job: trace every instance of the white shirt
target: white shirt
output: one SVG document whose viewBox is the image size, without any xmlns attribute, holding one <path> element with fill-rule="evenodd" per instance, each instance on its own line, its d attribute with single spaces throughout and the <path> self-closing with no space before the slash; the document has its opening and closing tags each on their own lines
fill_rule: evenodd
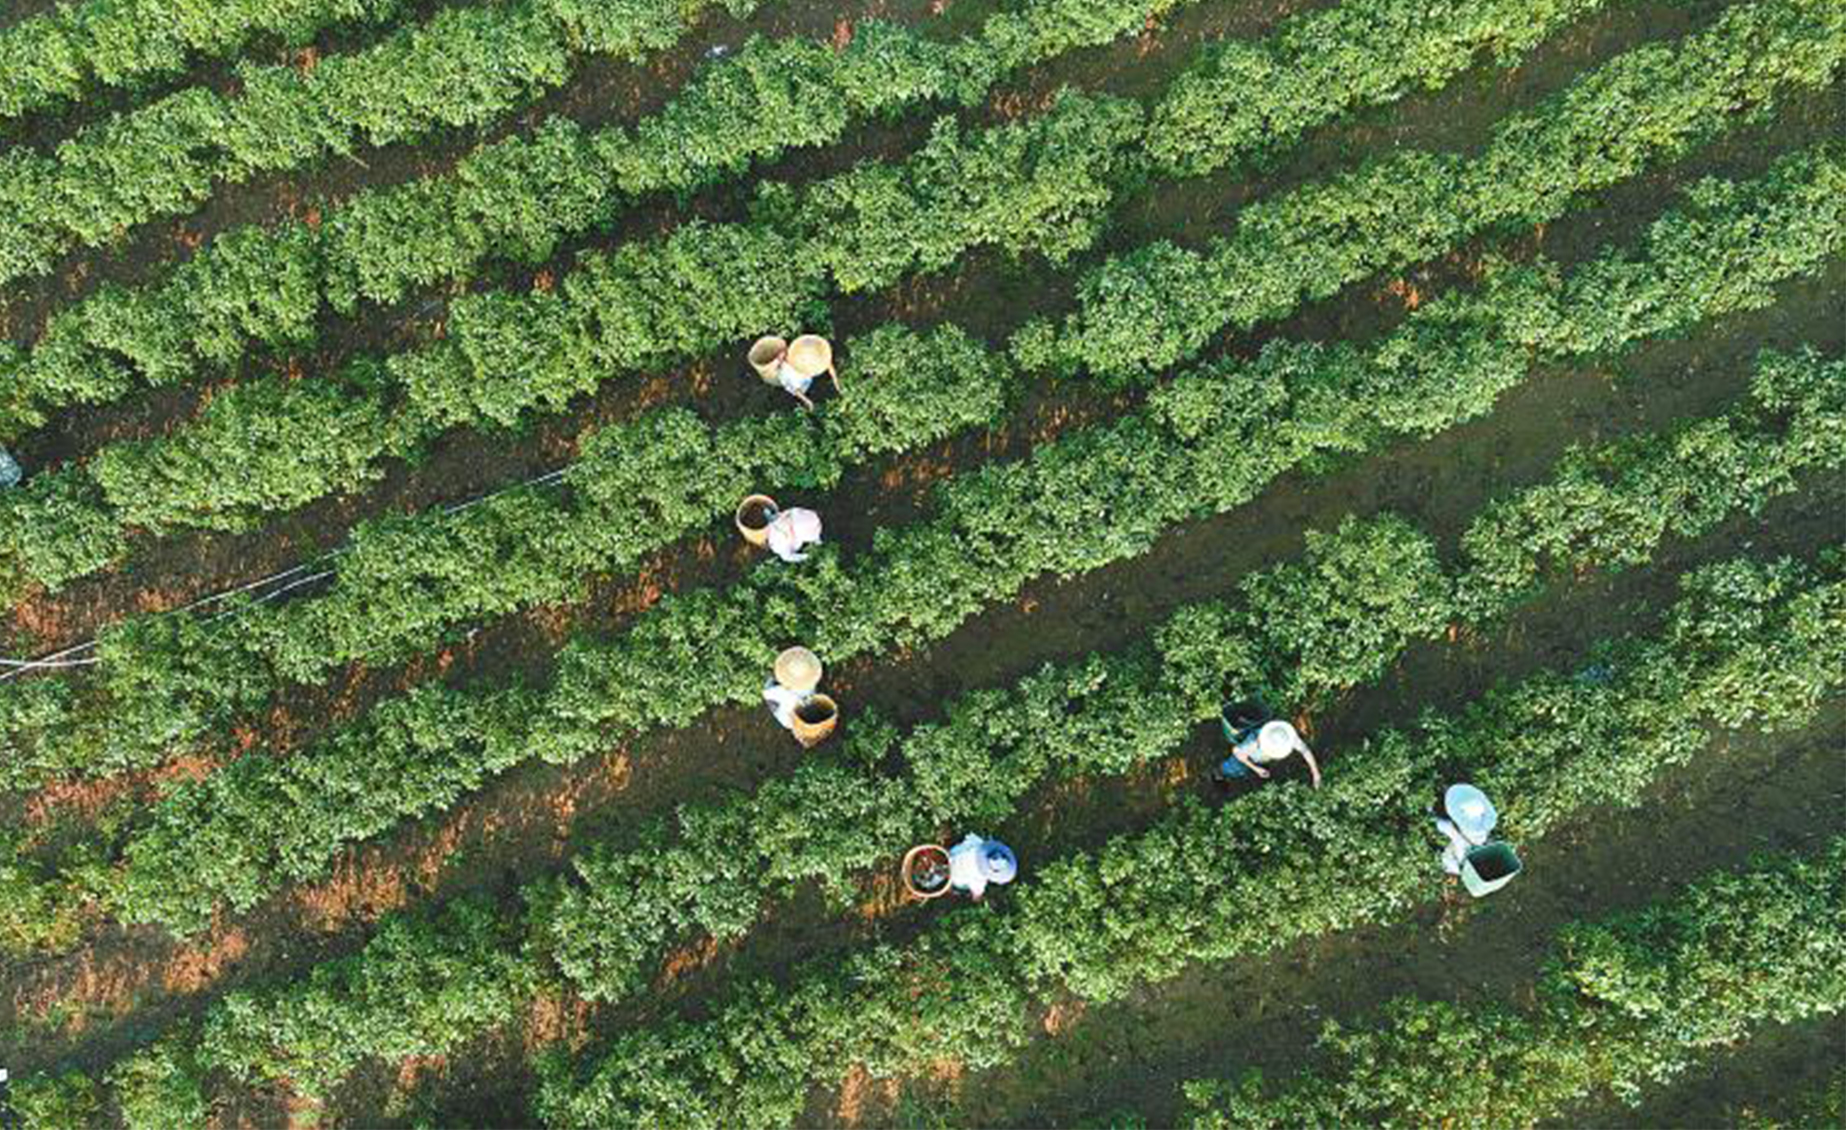
<svg viewBox="0 0 1846 1130">
<path fill-rule="evenodd" d="M 808 555 L 799 551 L 805 546 L 821 541 L 821 518 L 816 512 L 802 508 L 792 508 L 779 512 L 769 525 L 767 539 L 768 548 L 784 561 L 793 563 L 805 560 Z"/>
<path fill-rule="evenodd" d="M 779 365 L 777 372 L 778 383 L 786 390 L 792 393 L 805 395 L 811 386 L 815 378 L 801 373 L 785 361 Z"/>
<path fill-rule="evenodd" d="M 971 833 L 949 851 L 951 887 L 968 891 L 973 898 L 980 898 L 989 882 L 981 865 L 981 849 L 986 841 L 978 835 Z"/>
<path fill-rule="evenodd" d="M 1459 875 L 1468 852 L 1485 842 L 1485 837 L 1478 842 L 1469 837 L 1458 825 L 1444 817 L 1436 817 L 1435 822 L 1436 829 L 1448 838 L 1449 842 L 1441 854 L 1442 866 L 1448 874 Z"/>
<path fill-rule="evenodd" d="M 764 700 L 768 703 L 776 720 L 786 729 L 793 729 L 796 709 L 811 697 L 811 693 L 800 692 L 781 685 L 773 678 L 766 684 L 763 694 Z"/>
</svg>

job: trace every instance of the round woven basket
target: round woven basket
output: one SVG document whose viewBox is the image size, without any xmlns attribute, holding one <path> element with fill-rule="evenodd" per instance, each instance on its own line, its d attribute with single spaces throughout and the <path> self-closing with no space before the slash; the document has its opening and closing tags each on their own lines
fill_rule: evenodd
<svg viewBox="0 0 1846 1130">
<path fill-rule="evenodd" d="M 767 544 L 770 524 L 778 511 L 774 500 L 765 495 L 753 494 L 742 500 L 736 510 L 734 518 L 737 529 L 746 540 L 756 546 L 761 547 Z"/>
<path fill-rule="evenodd" d="M 949 873 L 949 855 L 947 849 L 938 844 L 923 844 L 912 848 L 904 857 L 901 866 L 901 876 L 907 893 L 918 900 L 927 900 L 939 897 L 950 890 Z M 930 876 L 936 877 L 934 885 L 927 885 L 922 881 Z"/>
<path fill-rule="evenodd" d="M 778 383 L 777 371 L 784 351 L 789 348 L 789 343 L 779 336 L 765 336 L 757 340 L 752 346 L 749 352 L 749 362 L 761 379 L 770 384 Z"/>
<path fill-rule="evenodd" d="M 773 674 L 779 684 L 792 690 L 805 694 L 813 691 L 824 675 L 824 668 L 818 657 L 809 648 L 793 646 L 779 653 L 773 665 Z"/>
<path fill-rule="evenodd" d="M 796 708 L 793 721 L 793 734 L 804 747 L 810 748 L 824 740 L 836 728 L 839 718 L 837 703 L 826 694 L 814 694 Z"/>
<path fill-rule="evenodd" d="M 803 376 L 812 378 L 831 370 L 833 365 L 832 347 L 827 339 L 816 335 L 800 335 L 789 344 L 786 359 L 788 364 Z"/>
</svg>

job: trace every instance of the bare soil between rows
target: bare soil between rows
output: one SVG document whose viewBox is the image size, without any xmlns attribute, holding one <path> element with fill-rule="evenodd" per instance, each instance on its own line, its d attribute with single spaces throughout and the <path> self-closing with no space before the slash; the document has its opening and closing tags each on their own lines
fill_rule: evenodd
<svg viewBox="0 0 1846 1130">
<path fill-rule="evenodd" d="M 930 718 L 959 689 L 1016 678 L 1045 660 L 1120 645 L 1182 602 L 1227 591 L 1241 573 L 1298 552 L 1301 529 L 1384 507 L 1410 512 L 1449 539 L 1489 492 L 1533 476 L 1569 441 L 1601 438 L 1717 407 L 1741 389 L 1749 355 L 1760 345 L 1811 342 L 1838 352 L 1846 335 L 1846 277 L 1838 263 L 1820 283 L 1790 287 L 1785 302 L 1677 344 L 1651 347 L 1623 366 L 1635 379 L 1593 369 L 1542 375 L 1507 398 L 1489 421 L 1313 479 L 1293 476 L 1249 508 L 1175 532 L 1150 555 L 1069 583 L 1043 582 L 924 653 L 846 665 L 830 676 L 847 702 L 875 705 L 908 722 Z M 715 711 L 695 730 L 631 744 L 592 766 L 517 771 L 472 804 L 355 855 L 335 881 L 279 900 L 189 948 L 145 930 L 110 936 L 72 962 L 12 976 L 10 1028 L 93 1065 L 162 1022 L 195 1011 L 235 984 L 284 975 L 354 946 L 380 911 L 472 889 L 506 890 L 554 867 L 585 842 L 630 833 L 635 817 L 689 797 L 718 795 L 791 767 L 800 753 L 754 712 Z M 1306 1049 L 1315 1017 L 1274 1015 L 1295 1000 L 1361 1012 L 1376 997 L 1338 996 L 1339 986 L 1366 986 L 1376 966 L 1405 970 L 1403 983 L 1442 992 L 1445 950 L 1418 949 L 1441 919 L 1386 937 L 1329 940 L 1327 954 L 1290 955 L 1259 970 L 1201 971 L 1133 1017 L 1059 1014 L 1059 1031 L 1013 1072 L 965 1082 L 963 1113 L 1000 1124 L 1040 1125 L 1108 1110 L 1117 1091 L 1152 1120 L 1175 1080 L 1241 1065 L 1251 1048 Z M 661 554 L 637 581 L 602 582 L 588 601 L 508 627 L 488 646 L 432 659 L 409 675 L 441 675 L 452 662 L 475 675 L 538 667 L 556 631 L 582 620 L 618 622 L 664 590 L 733 575 L 749 557 L 706 537 Z M 1812 811 L 1780 793 L 1776 780 L 1815 782 L 1827 748 L 1839 749 L 1837 717 L 1789 754 L 1732 742 L 1711 761 L 1740 767 L 1727 792 L 1721 779 L 1660 799 L 1672 827 L 1698 831 L 1700 851 L 1745 851 L 1736 839 L 1708 842 L 1704 824 L 1754 813 L 1786 836 Z M 1602 208 L 1552 227 L 1536 245 L 1567 258 L 1637 229 L 1671 185 L 1696 172 L 1762 168 L 1765 133 L 1781 143 L 1838 129 L 1838 94 L 1800 105 L 1779 123 L 1606 196 Z M 1030 427 L 997 446 L 983 439 L 855 478 L 829 505 L 829 529 L 862 546 L 873 527 L 913 515 L 928 481 L 1034 442 Z M 775 969 L 913 923 L 877 920 L 843 926 L 810 894 L 743 946 L 709 957 L 709 969 L 664 1003 L 691 1002 L 738 970 Z M 1403 699 L 1460 698 L 1509 670 L 1504 645 L 1480 641 L 1480 655 L 1455 670 L 1454 648 L 1412 658 L 1383 690 L 1342 705 L 1324 734 L 1356 733 L 1401 709 Z M 1105 788 L 1058 793 L 1020 836 L 1045 851 L 1085 843 L 1146 819 L 1193 776 L 1137 783 L 1138 805 Z M 1036 291 L 1046 272 L 982 267 L 866 304 L 865 325 L 888 316 L 889 304 L 974 316 Z M 1516 996 L 1521 959 L 1506 956 L 1508 973 L 1486 963 L 1516 949 L 1518 924 L 1574 911 L 1563 887 L 1520 885 L 1531 919 L 1489 903 L 1453 936 L 1482 962 L 1481 985 Z M 412 1089 L 454 1118 L 529 1121 L 518 1085 L 489 1087 L 464 1065 L 426 1065 Z M 1402 296 L 1368 286 L 1289 321 L 1276 332 L 1345 337 L 1390 322 Z M 1407 105 L 1319 137 L 1272 182 L 1284 183 L 1354 144 L 1399 144 Z M 1203 195 L 1178 193 L 1133 209 L 1112 242 L 1187 233 L 1210 213 Z M 1488 122 L 1504 108 L 1488 104 L 1523 73 L 1489 76 L 1413 106 L 1436 127 L 1472 107 Z M 1651 880 L 1669 838 L 1623 840 L 1652 817 L 1584 829 L 1591 870 L 1626 846 Z M 59 993 L 98 1014 L 68 1036 L 33 1032 L 15 1022 Z M 696 370 L 691 392 L 719 412 L 762 407 L 717 363 Z M 1585 875 L 1572 897 L 1599 909 L 1644 896 L 1611 871 Z M 627 390 L 559 422 L 560 443 L 596 413 L 617 415 L 643 400 Z M 1142 1023 L 1174 1058 L 1110 1060 Z M 1547 872 L 1579 875 L 1577 853 L 1553 836 L 1534 858 Z M 360 1123 L 378 1119 L 379 1080 L 367 1079 L 342 1114 Z M 1621 625 L 1627 606 L 1614 590 L 1596 622 Z M 1203 988 L 1221 981 L 1239 995 L 1236 1013 Z M 1440 290 L 1442 267 L 1407 278 Z M 306 730 L 326 706 L 297 703 Z M 1698 1108 L 1751 1098 L 1735 1089 Z M 1832 509 L 1802 519 L 1823 533 Z M 1762 812 L 1743 793 L 1778 798 Z M 896 1113 L 873 1099 L 862 1116 Z M 551 450 L 526 441 L 516 459 Z M 662 377 L 677 398 L 688 382 Z M 1204 737 L 1188 760 L 1210 756 Z"/>
<path fill-rule="evenodd" d="M 1121 1111 L 1135 1111 L 1154 1126 L 1172 1125 L 1182 1112 L 1178 1084 L 1191 1078 L 1234 1075 L 1248 1066 L 1283 1075 L 1313 1060 L 1313 1042 L 1325 1021 L 1363 1022 L 1394 996 L 1411 995 L 1460 1003 L 1528 1004 L 1550 937 L 1565 923 L 1640 907 L 1713 870 L 1741 865 L 1755 851 L 1809 850 L 1846 828 L 1846 712 L 1835 705 L 1818 724 L 1793 737 L 1739 736 L 1722 740 L 1697 762 L 1667 776 L 1638 811 L 1593 811 L 1539 843 L 1519 845 L 1528 865 L 1517 885 L 1475 904 L 1432 875 L 1430 899 L 1408 922 L 1314 938 L 1257 961 L 1203 965 L 1120 1004 L 1068 1009 L 1057 1034 L 1035 1042 L 1013 1068 L 963 1077 L 956 1096 L 919 1091 L 910 1101 L 924 1108 L 948 1106 L 957 1124 L 1032 1127 L 1083 1125 Z M 1703 1094 L 1692 1106 L 1688 1122 L 1655 1123 L 1602 1102 L 1600 1125 L 1713 1125 L 1724 1105 L 1762 1097 L 1744 1094 Z M 862 1121 L 861 1125 L 884 1124 L 896 1105 Z M 1806 1073 L 1817 1066 L 1805 1058 L 1793 1066 Z"/>
<path fill-rule="evenodd" d="M 1204 234 L 1230 231 L 1236 208 L 1353 164 L 1355 155 L 1410 144 L 1441 149 L 1474 147 L 1508 108 L 1531 104 L 1637 39 L 1683 31 L 1691 13 L 1706 6 L 1660 3 L 1658 18 L 1647 18 L 1656 4 L 1620 9 L 1563 34 L 1514 71 L 1480 70 L 1442 92 L 1356 115 L 1317 132 L 1266 170 L 1232 169 L 1194 181 L 1162 182 L 1117 212 L 1121 220 L 1096 249 L 1062 272 L 1037 261 L 1016 265 L 979 253 L 944 275 L 911 279 L 890 291 L 841 299 L 832 306 L 833 333 L 843 338 L 895 318 L 926 325 L 949 319 L 996 345 L 1027 315 L 1061 312 L 1069 304 L 1069 281 L 1086 262 L 1157 237 L 1202 244 Z M 338 544 L 359 520 L 459 501 L 551 469 L 570 458 L 583 431 L 668 403 L 691 403 L 716 420 L 782 407 L 787 400 L 740 376 L 737 356 L 713 356 L 671 372 L 614 380 L 564 413 L 543 417 L 523 436 L 490 429 L 459 431 L 440 438 L 417 465 L 389 461 L 384 478 L 364 491 L 276 515 L 255 535 L 185 533 L 161 539 L 137 538 L 136 556 L 121 570 L 74 584 L 61 595 L 30 601 L 7 619 L 5 634 L 14 650 L 81 639 L 128 611 L 168 608 L 294 564 Z M 1197 40 L 1228 31 L 1254 35 L 1244 8 L 1191 7 L 1163 35 L 1065 56 L 990 99 L 986 117 L 1048 83 L 1074 81 L 1086 89 L 1134 94 L 1157 73 L 1163 82 L 1187 60 Z M 610 232 L 575 239 L 538 270 L 502 264 L 471 283 L 526 289 L 539 279 L 563 277 L 576 253 L 658 233 L 690 214 L 729 221 L 744 214 L 748 184 L 733 181 L 677 210 L 667 202 L 636 209 Z M 160 432 L 192 414 L 210 385 L 171 389 L 65 418 L 82 432 L 54 429 L 34 438 L 54 462 L 112 440 Z M 357 322 L 338 320 L 313 355 L 265 362 L 291 372 L 324 373 L 357 352 L 405 348 L 440 324 L 442 307 L 419 298 Z M 929 115 L 911 115 L 901 125 L 866 127 L 822 155 L 795 154 L 762 174 L 773 179 L 808 180 L 866 156 L 895 155 L 920 142 Z M 1787 117 L 1829 118 L 1809 107 Z M 1414 283 L 1398 297 L 1414 301 L 1422 293 Z"/>
<path fill-rule="evenodd" d="M 905 657 L 886 678 L 860 691 L 852 682 L 878 663 L 850 665 L 838 674 L 847 693 L 876 702 L 906 721 L 919 720 L 954 691 L 1029 669 L 1041 658 L 1105 647 L 1143 629 L 1162 606 L 1228 588 L 1228 575 L 1297 551 L 1300 529 L 1353 506 L 1388 505 L 1459 491 L 1452 514 L 1471 514 L 1489 484 L 1537 472 L 1566 442 L 1712 408 L 1740 389 L 1750 356 L 1759 345 L 1810 341 L 1837 348 L 1842 325 L 1838 268 L 1825 281 L 1790 288 L 1789 298 L 1769 311 L 1734 320 L 1723 333 L 1644 351 L 1633 367 L 1650 372 L 1643 391 L 1626 391 L 1596 371 L 1540 378 L 1517 391 L 1470 440 L 1457 436 L 1395 454 L 1370 471 L 1350 471 L 1306 488 L 1286 481 L 1255 506 L 1169 538 L 1175 547 L 1067 585 L 1041 584 L 1014 605 L 985 616 L 925 656 Z M 515 874 L 546 869 L 581 843 L 630 825 L 635 813 L 753 780 L 793 764 L 779 734 L 753 716 L 721 711 L 706 727 L 616 752 L 596 766 L 519 772 L 493 786 L 479 802 L 354 856 L 334 881 L 277 901 L 272 908 L 230 924 L 206 947 L 177 947 L 153 931 L 132 931 L 28 979 L 38 989 L 13 994 L 20 1006 L 58 984 L 85 999 L 84 984 L 116 1002 L 97 1017 L 107 1029 L 120 1008 L 138 1001 L 141 1015 L 213 996 L 225 986 L 293 967 L 356 943 L 352 932 L 386 909 L 440 892 L 510 885 Z M 731 764 L 726 753 L 740 744 L 748 750 L 745 764 Z M 215 974 L 175 978 L 172 964 Z M 1607 234 L 1607 217 L 1595 213 L 1585 221 Z M 1572 229 L 1561 224 L 1547 234 L 1555 240 Z M 1350 314 L 1317 313 L 1349 324 Z M 709 766 L 714 751 L 727 771 Z"/>
</svg>

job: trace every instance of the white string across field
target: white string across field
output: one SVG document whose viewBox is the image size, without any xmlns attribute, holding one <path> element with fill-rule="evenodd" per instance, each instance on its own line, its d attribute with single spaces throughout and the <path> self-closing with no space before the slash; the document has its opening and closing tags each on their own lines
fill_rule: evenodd
<svg viewBox="0 0 1846 1130">
<path fill-rule="evenodd" d="M 301 564 L 156 614 L 162 616 L 186 614 L 206 606 L 224 602 L 269 586 L 274 587 L 251 600 L 239 603 L 213 617 L 213 622 L 276 599 L 292 591 L 334 576 L 337 570 L 331 568 L 313 569 L 318 565 L 331 561 L 349 550 L 350 545 L 342 545 Z M 93 665 L 101 661 L 101 657 L 93 654 L 99 641 L 94 637 L 35 658 L 0 657 L 0 682 L 36 671 L 66 670 Z M 512 491 L 547 485 L 560 481 L 580 464 L 574 461 L 561 467 L 462 502 L 442 507 L 442 515 L 450 516 Z"/>
</svg>

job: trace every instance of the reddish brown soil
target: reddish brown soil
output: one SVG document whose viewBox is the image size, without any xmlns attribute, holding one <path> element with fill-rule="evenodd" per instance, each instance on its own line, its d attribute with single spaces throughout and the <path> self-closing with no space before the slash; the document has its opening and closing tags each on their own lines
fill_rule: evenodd
<svg viewBox="0 0 1846 1130">
<path fill-rule="evenodd" d="M 1564 919 L 1631 905 L 1698 871 L 1741 857 L 1760 832 L 1782 845 L 1839 825 L 1839 711 L 1798 742 L 1733 742 L 1662 787 L 1648 819 L 1588 821 L 1532 848 L 1533 881 L 1466 916 L 1433 906 L 1417 923 L 1314 940 L 1252 969 L 1203 969 L 1121 1005 L 1090 1009 L 1059 1001 L 1036 1018 L 1044 1036 L 1013 1069 L 956 1079 L 952 1065 L 908 1090 L 856 1078 L 838 1095 L 817 1096 L 813 1116 L 874 1124 L 960 1098 L 957 1120 L 980 1125 L 1053 1125 L 1116 1109 L 1140 1109 L 1156 1126 L 1172 1116 L 1176 1080 L 1257 1063 L 1278 1068 L 1304 1052 L 1322 1016 L 1360 1016 L 1397 991 L 1514 1000 L 1530 981 L 1538 938 Z M 1742 389 L 1750 356 L 1764 344 L 1846 347 L 1846 264 L 1789 290 L 1779 306 L 1640 353 L 1615 373 L 1594 368 L 1547 372 L 1507 397 L 1491 417 L 1420 445 L 1285 480 L 1248 507 L 1176 530 L 1145 556 L 1065 583 L 1042 582 L 927 650 L 842 665 L 829 676 L 843 701 L 916 723 L 961 690 L 1013 680 L 1045 661 L 1123 645 L 1183 603 L 1226 592 L 1243 573 L 1298 551 L 1302 529 L 1390 507 L 1449 539 L 1492 492 L 1535 478 L 1569 441 L 1604 438 L 1718 408 Z M 185 947 L 151 930 L 103 930 L 82 953 L 5 974 L 8 1060 L 31 1067 L 66 1054 L 91 1067 L 236 986 L 296 974 L 314 961 L 353 949 L 384 910 L 473 890 L 510 893 L 590 842 L 632 835 L 640 817 L 685 799 L 718 796 L 790 769 L 801 752 L 757 712 L 718 710 L 692 729 L 634 741 L 589 765 L 520 768 L 462 807 L 353 854 L 329 881 L 282 896 Z M 517 1030 L 494 1033 L 440 1060 L 375 1065 L 333 1103 L 333 1121 L 375 1124 L 439 1111 L 441 1124 L 529 1122 L 527 1057 L 537 1047 L 594 1040 L 672 1009 L 698 1010 L 736 974 L 781 971 L 877 936 L 901 940 L 934 912 L 892 899 L 887 883 L 846 916 L 803 889 L 741 944 L 690 942 L 666 962 L 656 996 L 615 1011 L 547 995 Z M 685 373 L 624 384 L 511 445 L 500 437 L 452 437 L 420 472 L 400 470 L 364 499 L 309 511 L 257 538 L 177 540 L 149 555 L 146 565 L 32 609 L 39 628 L 101 623 L 161 583 L 170 601 L 301 554 L 361 515 L 452 497 L 553 464 L 588 421 L 619 418 L 646 404 L 688 398 L 718 417 L 772 408 L 768 394 L 711 360 Z M 1500 630 L 1415 650 L 1382 686 L 1331 705 L 1312 719 L 1316 743 L 1329 749 L 1424 705 L 1455 706 L 1495 680 L 1561 659 L 1587 640 L 1637 624 L 1636 600 L 1659 600 L 1677 570 L 1736 550 L 1800 550 L 1836 526 L 1846 485 L 1833 479 L 1749 522 L 1666 552 L 1661 569 L 1576 585 Z M 1224 229 L 1236 206 L 1391 144 L 1474 145 L 1491 121 L 1639 37 L 1672 34 L 1710 9 L 1647 5 L 1587 25 L 1517 72 L 1476 76 L 1451 90 L 1326 130 L 1272 171 L 1239 171 L 1154 193 L 1128 210 L 1109 246 Z M 1839 131 L 1839 93 L 1802 102 L 1778 120 L 1620 190 L 1534 238 L 1483 241 L 1431 267 L 1364 286 L 1269 330 L 1219 343 L 1241 354 L 1272 336 L 1368 337 L 1468 272 L 1486 248 L 1573 258 L 1639 230 L 1673 187 L 1705 172 L 1749 174 L 1789 147 Z M 666 591 L 731 578 L 751 558 L 729 542 L 697 537 L 654 557 L 639 577 L 596 579 L 583 600 L 491 625 L 464 643 L 402 670 L 352 673 L 326 692 L 298 695 L 245 736 L 286 750 L 381 694 L 419 680 L 543 672 L 558 638 L 581 627 L 614 627 Z M 861 548 L 876 526 L 915 518 L 931 482 L 1122 409 L 1072 389 L 1038 388 L 1015 427 L 863 470 L 826 501 L 830 532 Z M 1036 859 L 1143 826 L 1179 793 L 1198 790 L 1215 744 L 1203 730 L 1185 753 L 1124 780 L 1077 781 L 1043 791 L 1007 835 Z M 900 312 L 967 321 L 997 341 L 1018 316 L 1065 303 L 1064 275 L 977 258 L 963 270 L 838 308 L 845 333 Z M 1129 67 L 1171 67 L 1212 26 L 1260 26 L 1281 10 L 1233 4 L 1135 44 L 1074 61 L 1062 75 L 1125 91 L 1152 80 Z M 1658 1110 L 1700 1113 L 1743 1098 L 1827 1046 L 1799 1033 L 1766 1046 L 1762 1070 L 1719 1071 L 1700 1098 L 1657 1097 Z M 38 797 L 39 813 L 85 818 L 131 782 Z M 226 1123 L 274 1124 L 288 1107 L 287 1095 L 240 1092 Z M 1048 89 L 1036 75 L 992 110 L 1011 113 Z M 206 772 L 239 741 L 169 772 Z"/>
<path fill-rule="evenodd" d="M 538 800 L 521 787 L 509 785 L 503 801 L 484 803 L 480 811 L 454 816 L 438 825 L 468 824 L 478 828 L 531 828 L 544 825 L 545 821 L 533 821 L 532 812 L 563 812 L 563 820 L 545 837 L 551 845 L 543 854 L 555 858 L 559 838 L 566 835 L 582 806 L 598 807 L 591 798 L 613 796 L 606 773 L 590 773 L 587 792 L 584 783 L 567 780 L 543 788 L 548 799 Z M 547 653 L 562 625 L 554 618 L 548 622 L 504 625 L 474 640 L 465 651 L 483 669 L 500 669 L 509 659 L 528 664 Z M 379 861 L 369 852 L 363 870 L 374 873 L 373 881 L 364 885 L 338 881 L 308 897 L 318 909 L 310 917 L 319 924 L 347 921 L 351 912 L 337 909 L 351 904 L 370 909 L 370 913 L 399 903 L 406 888 L 404 882 L 376 872 Z M 973 648 L 990 655 L 999 642 L 1015 638 L 1044 639 L 1043 600 L 1029 593 L 1015 610 L 1004 610 L 984 620 Z M 1313 332 L 1317 325 L 1335 324 L 1340 332 L 1353 333 L 1362 322 L 1379 322 L 1379 312 L 1397 304 L 1387 297 L 1382 306 L 1374 306 L 1368 297 L 1355 304 L 1352 298 L 1325 305 L 1283 328 L 1289 332 Z M 877 524 L 904 520 L 916 502 L 915 494 L 845 512 L 842 523 L 848 541 L 869 541 L 869 530 Z M 330 718 L 344 713 L 337 704 L 340 699 L 356 703 L 368 699 L 377 691 L 397 685 L 397 677 L 386 673 L 367 691 L 356 691 L 350 682 L 336 690 L 336 704 L 330 710 L 326 699 L 309 695 L 304 716 Z M 1423 467 L 1411 476 L 1412 489 L 1420 489 L 1453 460 L 1453 453 L 1439 444 L 1423 449 Z M 612 623 L 600 611 L 618 603 L 634 608 L 638 599 L 622 600 L 618 593 L 601 590 L 602 599 L 593 598 L 579 607 L 579 615 L 587 614 L 590 622 Z M 1077 620 L 1078 627 L 1087 631 L 1102 623 L 1131 624 L 1144 621 L 1141 612 L 1132 606 Z M 1518 403 L 1501 415 L 1532 422 L 1532 432 L 1550 433 L 1559 429 L 1545 417 L 1535 414 L 1534 406 Z M 1292 550 L 1294 521 L 1285 516 L 1278 526 L 1284 531 L 1279 542 L 1259 543 L 1256 559 Z M 1612 228 L 1623 226 L 1612 222 L 1605 209 L 1588 215 L 1580 226 L 1591 229 L 1604 238 L 1612 238 Z M 935 696 L 897 693 L 891 695 L 898 714 L 915 713 L 915 703 L 933 701 Z M 1571 412 L 1562 430 L 1548 438 L 1552 442 L 1581 431 L 1581 421 L 1593 415 L 1590 411 Z M 1531 453 L 1536 461 L 1545 448 L 1534 448 L 1529 437 L 1503 437 L 1507 449 Z M 1550 243 L 1563 243 L 1573 229 L 1569 224 L 1556 226 L 1547 236 Z M 1055 429 L 1034 425 L 1022 430 L 1026 441 L 1043 438 Z M 406 846 L 411 858 L 427 860 L 438 848 Z M 1558 402 L 1582 410 L 1585 392 L 1564 395 Z M 1080 398 L 1058 407 L 1054 398 L 1048 411 L 1050 417 L 1082 405 Z M 1306 513 L 1317 513 L 1322 507 L 1288 500 L 1288 509 Z M 980 458 L 991 452 L 988 441 L 978 441 L 982 450 L 963 453 L 963 457 Z M 1455 473 L 1456 478 L 1472 479 L 1476 469 L 1463 464 Z M 733 567 L 746 556 L 734 552 L 723 564 Z M 1658 410 L 1671 402 L 1654 397 L 1648 402 Z M 1674 414 L 1673 408 L 1656 414 L 1661 420 Z M 1001 445 L 1016 452 L 1020 449 L 1016 442 Z M 1287 488 L 1274 496 L 1279 500 L 1287 500 Z M 438 833 L 437 844 L 454 832 Z M 849 486 L 845 496 L 852 497 L 859 493 Z M 960 458 L 952 458 L 950 464 L 965 465 Z M 1139 581 L 1128 588 L 1144 591 Z M 718 559 L 707 549 L 701 556 Z M 946 665 L 952 669 L 957 665 L 952 657 Z M 643 582 L 644 589 L 657 588 L 649 582 Z M 645 806 L 650 798 L 635 798 Z M 665 795 L 672 796 L 677 788 L 669 788 Z M 1221 521 L 1221 529 L 1235 528 Z M 624 812 L 632 809 L 626 804 L 619 806 Z M 954 640 L 943 647 L 954 649 Z M 441 667 L 440 659 L 429 666 Z M 1337 488 L 1330 498 L 1340 497 Z M 568 798 L 568 803 L 561 803 L 558 797 Z M 1206 552 L 1217 553 L 1215 545 Z M 362 912 L 360 921 L 370 916 Z M 495 661 L 496 653 L 505 658 Z M 1797 316 L 1796 324 L 1806 320 Z"/>
</svg>

